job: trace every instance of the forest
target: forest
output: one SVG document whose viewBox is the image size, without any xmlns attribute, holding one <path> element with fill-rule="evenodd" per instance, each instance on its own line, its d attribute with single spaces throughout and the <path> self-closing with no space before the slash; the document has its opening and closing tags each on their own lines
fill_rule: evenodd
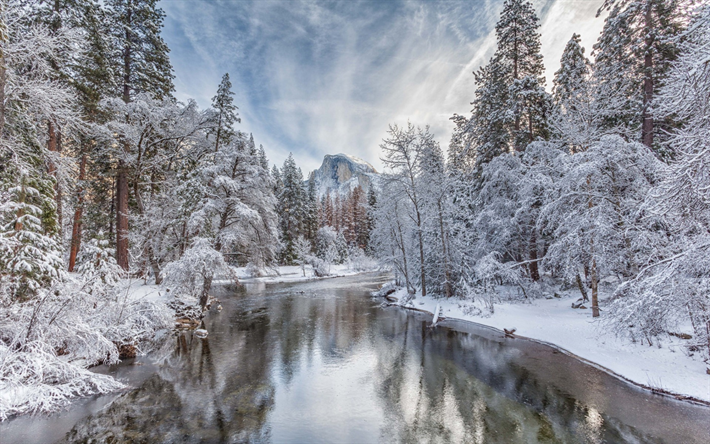
<svg viewBox="0 0 710 444">
<path fill-rule="evenodd" d="M 497 48 L 489 62 L 474 72 L 477 89 L 471 92 L 471 114 L 451 116 L 453 135 L 445 153 L 428 127 L 392 124 L 381 146 L 384 171 L 377 186 L 354 188 L 349 194 L 317 195 L 312 173 L 306 178 L 291 155 L 282 166 L 270 166 L 264 147 L 238 128 L 240 118 L 228 73 L 223 76 L 208 109 L 176 100 L 168 48 L 160 34 L 165 16 L 155 0 L 9 0 L 0 2 L 0 383 L 0 420 L 19 413 L 53 410 L 75 397 L 121 389 L 119 380 L 89 371 L 91 366 L 149 352 L 174 325 L 176 305 L 131 295 L 134 282 L 156 284 L 199 314 L 209 305 L 214 282 L 237 281 L 235 267 L 245 267 L 253 277 L 278 273 L 278 265 L 298 265 L 319 277 L 331 274 L 331 265 L 348 263 L 356 269 L 390 269 L 410 297 L 456 298 L 471 302 L 479 313 L 493 312 L 495 304 L 539 299 L 559 288 L 574 289 L 604 325 L 626 340 L 652 345 L 685 325 L 693 326 L 688 348 L 710 359 L 710 9 L 689 0 L 606 0 L 598 12 L 606 17 L 603 31 L 588 58 L 577 34 L 571 36 L 548 91 L 544 74 L 539 20 L 531 2 L 507 0 L 495 29 Z"/>
<path fill-rule="evenodd" d="M 546 90 L 538 18 L 531 2 L 507 0 L 495 28 L 497 47 L 489 62 L 474 72 L 477 88 L 472 95 L 472 114 L 451 116 L 455 128 L 446 155 L 427 128 L 392 125 L 381 146 L 386 172 L 378 202 L 373 242 L 379 257 L 393 266 L 398 282 L 412 296 L 458 297 L 475 303 L 476 313 L 492 313 L 497 302 L 525 301 L 550 295 L 558 289 L 579 289 L 578 305 L 588 304 L 604 326 L 627 340 L 651 346 L 670 334 L 687 337 L 689 354 L 700 351 L 706 363 L 710 355 L 709 242 L 710 82 L 710 7 L 687 1 L 605 0 L 598 13 L 606 15 L 603 29 L 588 58 L 577 34 L 570 37 L 552 81 L 551 93 Z M 676 333 L 681 326 L 692 326 L 693 335 Z"/>
</svg>

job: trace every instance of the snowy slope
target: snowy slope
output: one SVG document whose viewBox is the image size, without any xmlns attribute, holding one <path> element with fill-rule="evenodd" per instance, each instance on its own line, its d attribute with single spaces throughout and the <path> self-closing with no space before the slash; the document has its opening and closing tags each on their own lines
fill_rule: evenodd
<svg viewBox="0 0 710 444">
<path fill-rule="evenodd" d="M 379 175 L 372 165 L 365 161 L 356 157 L 344 154 L 336 154 L 334 155 L 326 155 L 320 168 L 314 171 L 314 178 L 317 192 L 319 197 L 323 196 L 329 193 L 338 193 L 344 196 L 359 185 L 360 185 L 366 193 L 374 182 L 376 187 Z"/>
</svg>

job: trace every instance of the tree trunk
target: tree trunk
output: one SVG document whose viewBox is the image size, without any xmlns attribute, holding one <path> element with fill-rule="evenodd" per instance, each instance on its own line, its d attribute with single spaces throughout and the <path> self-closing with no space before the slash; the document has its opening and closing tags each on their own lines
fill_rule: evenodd
<svg viewBox="0 0 710 444">
<path fill-rule="evenodd" d="M 646 49 L 644 57 L 644 78 L 643 87 L 644 91 L 642 133 L 642 143 L 652 149 L 654 136 L 653 133 L 654 129 L 653 114 L 651 109 L 652 104 L 654 84 L 653 69 L 653 45 L 654 41 L 653 34 L 653 25 L 652 8 L 653 2 L 647 1 L 645 21 L 645 29 L 646 39 L 645 43 Z"/>
<path fill-rule="evenodd" d="M 531 279 L 536 282 L 540 280 L 539 270 L 538 263 L 537 241 L 535 229 L 534 228 L 531 230 L 530 249 L 530 261 L 529 268 Z"/>
<path fill-rule="evenodd" d="M 425 266 L 425 262 L 423 244 L 422 227 L 421 216 L 418 209 L 416 211 L 417 218 L 418 232 L 419 249 L 420 257 L 420 268 L 421 280 L 422 296 L 426 296 L 426 289 Z"/>
<path fill-rule="evenodd" d="M 80 163 L 77 192 L 77 204 L 75 209 L 72 227 L 72 235 L 70 249 L 69 266 L 68 271 L 73 272 L 75 267 L 77 255 L 81 245 L 82 229 L 82 220 L 84 205 L 84 187 L 83 182 L 85 179 L 85 172 L 87 159 L 87 155 L 83 153 Z"/>
<path fill-rule="evenodd" d="M 204 277 L 203 289 L 200 298 L 200 305 L 203 310 L 206 306 L 211 288 L 213 278 L 212 274 L 208 276 Z"/>
<path fill-rule="evenodd" d="M 152 270 L 154 275 L 156 285 L 160 285 L 163 279 L 161 275 L 161 267 L 155 256 L 153 247 L 149 238 L 144 245 L 143 251 L 143 255 L 146 259 Z M 139 214 L 143 216 L 145 210 L 139 188 L 137 179 L 133 184 L 134 196 Z"/>
<path fill-rule="evenodd" d="M 123 161 L 119 161 L 116 183 L 116 258 L 118 265 L 125 270 L 129 270 L 128 241 L 128 231 L 129 227 L 128 218 L 128 201 L 129 193 L 127 168 Z"/>
<path fill-rule="evenodd" d="M 596 259 L 593 259 L 592 262 L 591 272 L 592 286 L 592 317 L 600 317 L 598 302 L 598 279 L 597 272 Z"/>
<path fill-rule="evenodd" d="M 63 237 L 61 234 L 63 222 L 62 217 L 62 195 L 58 177 L 57 176 L 57 167 L 53 160 L 50 160 L 48 167 L 49 174 L 55 178 L 54 191 L 55 189 L 55 199 L 57 214 L 57 221 L 60 233 L 60 238 L 63 242 Z M 58 153 L 60 151 L 61 143 L 60 139 L 61 135 L 56 125 L 50 119 L 48 122 L 48 138 L 47 147 L 50 152 Z"/>
<path fill-rule="evenodd" d="M 448 298 L 452 296 L 451 282 L 449 260 L 449 256 L 446 239 L 446 234 L 444 228 L 443 214 L 443 210 L 441 206 L 441 202 L 439 199 L 438 203 L 439 217 L 440 233 L 442 244 L 442 248 L 444 263 L 444 278 L 445 276 L 444 288 L 445 296 Z"/>
</svg>

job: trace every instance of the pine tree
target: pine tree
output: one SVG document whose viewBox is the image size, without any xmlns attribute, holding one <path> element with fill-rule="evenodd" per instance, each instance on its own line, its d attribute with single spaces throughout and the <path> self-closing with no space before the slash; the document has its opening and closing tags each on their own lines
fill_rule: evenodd
<svg viewBox="0 0 710 444">
<path fill-rule="evenodd" d="M 540 48 L 539 20 L 531 3 L 521 0 L 506 0 L 499 20 L 496 25 L 497 49 L 489 64 L 481 68 L 475 73 L 477 88 L 469 132 L 477 150 L 477 164 L 484 164 L 500 154 L 513 151 L 523 151 L 526 145 L 539 137 L 548 138 L 547 118 L 550 110 L 550 98 L 544 90 L 545 80 L 542 76 L 544 70 Z"/>
<path fill-rule="evenodd" d="M 165 13 L 157 5 L 158 0 L 106 0 L 108 15 L 111 26 L 111 47 L 115 49 L 112 55 L 112 67 L 118 79 L 121 90 L 117 92 L 125 103 L 130 103 L 137 93 L 145 93 L 157 99 L 169 98 L 174 89 L 172 68 L 168 56 L 169 49 L 160 35 Z M 116 169 L 116 258 L 119 265 L 127 270 L 129 266 L 128 242 L 129 230 L 128 224 L 129 216 L 129 208 L 128 204 L 130 165 L 123 159 L 119 159 Z M 126 146 L 125 151 L 130 152 L 132 147 Z"/>
<path fill-rule="evenodd" d="M 658 88 L 662 86 L 671 62 L 677 58 L 677 37 L 683 29 L 686 18 L 683 13 L 687 2 L 683 0 L 606 0 L 598 12 L 609 10 L 602 33 L 594 47 L 595 62 L 594 67 L 596 89 L 594 98 L 602 103 L 601 108 L 605 111 L 604 124 L 606 129 L 619 132 L 632 139 L 640 141 L 650 148 L 660 150 L 661 146 L 654 146 L 654 138 L 663 134 L 664 127 L 671 123 L 653 118 L 653 100 Z"/>
<path fill-rule="evenodd" d="M 233 97 L 234 95 L 228 73 L 224 73 L 216 94 L 212 99 L 212 106 L 215 111 L 213 132 L 215 137 L 214 150 L 217 151 L 222 144 L 229 144 L 236 134 L 233 125 L 242 121 L 238 116 L 237 108 L 233 103 Z"/>
<path fill-rule="evenodd" d="M 318 202 L 315 181 L 314 172 L 310 172 L 307 184 L 307 188 L 305 192 L 305 196 L 304 235 L 307 240 L 312 243 L 315 243 L 316 234 L 319 227 L 318 208 Z"/>
<path fill-rule="evenodd" d="M 268 172 L 269 172 L 269 166 L 268 159 L 265 152 L 263 145 L 259 144 L 259 150 L 258 154 L 259 158 L 259 162 L 262 169 Z"/>
<path fill-rule="evenodd" d="M 375 226 L 377 206 L 377 194 L 375 190 L 375 186 L 371 185 L 368 190 L 367 199 L 366 221 L 366 225 L 362 232 L 361 244 L 363 245 L 363 250 L 369 255 L 373 255 L 372 236 Z"/>
<path fill-rule="evenodd" d="M 561 67 L 555 74 L 553 82 L 553 95 L 557 114 L 553 120 L 553 125 L 558 135 L 573 152 L 582 150 L 594 141 L 595 133 L 597 129 L 596 117 L 597 113 L 592 99 L 590 78 L 591 72 L 591 64 L 584 54 L 584 49 L 580 44 L 581 40 L 579 34 L 573 34 L 563 52 L 560 63 Z"/>
<path fill-rule="evenodd" d="M 305 194 L 303 188 L 303 176 L 301 170 L 297 167 L 295 162 L 291 153 L 290 153 L 281 170 L 281 178 L 283 182 L 283 186 L 278 197 L 278 211 L 280 218 L 280 235 L 283 246 L 281 254 L 281 259 L 284 264 L 293 264 L 296 258 L 296 254 L 294 248 L 294 244 L 299 235 L 304 234 L 305 198 Z"/>
</svg>

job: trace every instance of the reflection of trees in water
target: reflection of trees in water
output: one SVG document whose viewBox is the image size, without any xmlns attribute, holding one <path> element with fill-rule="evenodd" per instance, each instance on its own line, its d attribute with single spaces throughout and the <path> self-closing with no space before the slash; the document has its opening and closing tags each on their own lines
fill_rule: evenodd
<svg viewBox="0 0 710 444">
<path fill-rule="evenodd" d="M 565 394 L 538 373 L 528 371 L 519 349 L 497 340 L 440 328 L 428 330 L 424 318 L 393 309 L 383 310 L 373 305 L 358 289 L 315 288 L 306 294 L 295 294 L 290 288 L 238 297 L 223 297 L 224 311 L 205 318 L 210 337 L 200 340 L 187 332 L 172 338 L 158 373 L 136 389 L 120 397 L 110 407 L 78 423 L 66 439 L 79 442 L 235 442 L 269 441 L 269 413 L 273 406 L 277 386 L 294 384 L 296 372 L 323 371 L 314 365 L 316 352 L 323 363 L 342 365 L 363 350 L 373 351 L 379 364 L 374 388 L 385 416 L 381 439 L 390 442 L 639 442 L 634 430 L 603 414 L 605 399 L 586 405 Z M 603 382 L 588 383 L 596 390 Z"/>
<path fill-rule="evenodd" d="M 159 372 L 138 388 L 117 399 L 110 407 L 78 423 L 66 438 L 70 442 L 231 442 L 262 441 L 268 439 L 265 423 L 268 412 L 273 403 L 274 389 L 269 379 L 270 354 L 263 347 L 268 331 L 269 322 L 264 313 L 261 317 L 252 318 L 228 327 L 231 332 L 218 340 L 200 339 L 189 333 L 183 333 L 174 338 L 174 354 L 164 361 Z M 215 324 L 207 327 L 216 330 Z M 211 319 L 213 324 L 219 319 Z"/>
<path fill-rule="evenodd" d="M 442 328 L 428 330 L 421 319 L 403 314 L 404 319 L 393 321 L 392 315 L 383 317 L 376 326 L 385 334 L 376 337 L 381 372 L 378 383 L 386 417 L 382 438 L 386 441 L 415 442 L 520 443 L 537 442 L 649 442 L 648 438 L 639 438 L 634 430 L 612 419 L 607 418 L 594 408 L 583 405 L 546 384 L 542 384 L 527 370 L 516 363 L 519 351 L 501 342 Z"/>
<path fill-rule="evenodd" d="M 278 360 L 281 380 L 287 385 L 291 383 L 294 373 L 298 371 L 304 358 L 310 365 L 316 350 L 327 360 L 344 358 L 356 346 L 364 334 L 370 330 L 371 317 L 366 315 L 362 310 L 366 305 L 361 298 L 345 297 L 347 289 L 325 292 L 317 291 L 306 296 L 285 295 L 280 298 L 272 298 L 269 302 L 268 310 L 270 317 L 273 346 Z"/>
</svg>

